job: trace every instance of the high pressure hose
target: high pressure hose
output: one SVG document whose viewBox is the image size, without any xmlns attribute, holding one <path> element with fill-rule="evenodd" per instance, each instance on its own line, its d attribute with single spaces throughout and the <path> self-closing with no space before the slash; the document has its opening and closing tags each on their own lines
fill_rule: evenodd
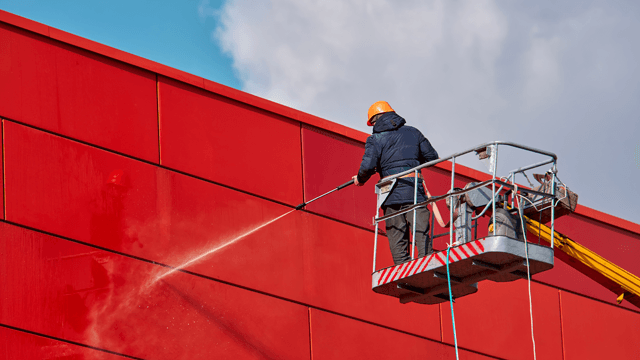
<svg viewBox="0 0 640 360">
<path fill-rule="evenodd" d="M 522 199 L 519 199 L 520 195 L 517 194 L 517 183 L 515 186 L 515 198 L 518 209 L 519 216 L 524 238 L 525 253 L 527 269 L 527 278 L 529 301 L 529 308 L 530 316 L 531 332 L 533 351 L 534 360 L 537 360 L 536 353 L 536 349 L 534 331 L 533 320 L 532 307 L 531 284 L 531 279 L 529 259 L 528 252 L 528 245 L 526 237 L 526 230 L 524 224 L 523 212 L 521 205 Z"/>
<path fill-rule="evenodd" d="M 458 351 L 457 338 L 455 323 L 454 311 L 453 306 L 453 300 L 452 295 L 450 275 L 449 268 L 450 250 L 453 244 L 448 244 L 447 251 L 446 261 L 447 277 L 450 304 L 452 321 L 454 339 L 455 351 L 457 360 L 459 359 Z"/>
</svg>

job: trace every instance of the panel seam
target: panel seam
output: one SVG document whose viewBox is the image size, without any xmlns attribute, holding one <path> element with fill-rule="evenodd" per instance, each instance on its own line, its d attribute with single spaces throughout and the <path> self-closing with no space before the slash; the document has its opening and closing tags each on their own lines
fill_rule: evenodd
<svg viewBox="0 0 640 360">
<path fill-rule="evenodd" d="M 302 191 L 302 202 L 304 203 L 306 200 L 305 195 L 306 197 L 305 190 L 305 178 L 304 173 L 305 175 L 304 162 L 304 150 L 303 145 L 304 147 L 303 136 L 303 127 L 301 122 L 300 124 L 300 155 L 301 169 Z"/>
<path fill-rule="evenodd" d="M 562 292 L 559 288 L 558 291 L 559 310 L 560 316 L 560 333 L 561 341 L 562 359 L 566 359 L 565 349 L 564 328 L 563 312 L 562 305 L 561 292 Z"/>
<path fill-rule="evenodd" d="M 70 344 L 103 352 L 131 359 L 142 360 L 144 358 L 140 358 L 129 355 L 124 354 L 101 348 L 100 348 L 85 344 L 52 336 L 40 333 L 34 331 L 28 330 L 5 324 L 0 323 L 0 327 L 8 328 L 9 329 L 42 337 Z"/>
<path fill-rule="evenodd" d="M 162 156 L 161 145 L 161 133 L 162 135 L 161 129 L 161 125 L 160 102 L 160 96 L 159 85 L 158 74 L 154 74 L 156 75 L 156 101 L 157 111 L 156 115 L 157 115 L 158 147 L 158 164 L 162 166 L 162 161 L 161 154 Z"/>
<path fill-rule="evenodd" d="M 3 191 L 3 219 L 7 219 L 7 205 L 6 198 L 7 194 L 6 183 L 5 165 L 6 161 L 5 150 L 5 140 L 4 125 L 5 121 L 3 118 L 0 123 L 0 128 L 2 139 L 2 175 L 3 185 L 2 183 Z"/>
<path fill-rule="evenodd" d="M 364 149 L 365 145 L 365 142 L 351 138 L 347 136 L 316 126 L 304 123 L 300 124 L 306 129 L 317 133 L 335 140 Z"/>
<path fill-rule="evenodd" d="M 256 194 L 208 179 L 176 169 L 147 160 L 143 159 L 94 144 L 57 133 L 15 120 L 5 119 L 6 120 L 19 125 L 39 131 L 84 145 L 110 153 L 124 157 L 128 159 L 138 161 L 145 164 L 155 166 L 170 171 L 184 175 L 191 178 L 196 179 L 232 190 L 233 190 L 282 205 L 290 207 L 294 207 L 294 206 L 280 201 Z"/>
<path fill-rule="evenodd" d="M 443 323 L 442 308 L 442 304 L 438 304 L 439 315 L 440 321 L 440 328 L 441 342 L 444 343 L 444 330 Z"/>
<path fill-rule="evenodd" d="M 308 315 L 309 333 L 309 340 L 310 356 L 310 360 L 313 360 L 313 352 L 312 337 L 312 333 L 311 314 L 311 307 L 308 307 Z"/>
</svg>

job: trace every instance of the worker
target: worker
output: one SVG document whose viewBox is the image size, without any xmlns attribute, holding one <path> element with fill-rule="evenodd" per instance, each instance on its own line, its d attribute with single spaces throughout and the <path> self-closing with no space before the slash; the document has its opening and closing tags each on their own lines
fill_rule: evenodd
<svg viewBox="0 0 640 360">
<path fill-rule="evenodd" d="M 368 111 L 367 126 L 373 126 L 373 134 L 367 138 L 364 155 L 357 175 L 353 176 L 355 185 L 361 186 L 377 171 L 381 178 L 387 177 L 413 168 L 423 163 L 438 159 L 438 154 L 427 139 L 420 131 L 413 127 L 405 125 L 406 121 L 394 111 L 386 101 L 378 101 L 371 106 Z M 411 259 L 409 252 L 409 240 L 413 225 L 413 211 L 386 220 L 385 224 L 391 252 L 396 266 Z M 395 213 L 410 206 L 414 203 L 414 191 L 415 181 L 418 181 L 417 201 L 422 202 L 428 200 L 421 184 L 422 178 L 420 171 L 417 179 L 413 172 L 398 179 L 395 186 L 381 207 L 385 216 Z M 415 242 L 418 248 L 418 256 L 422 257 L 432 252 L 432 243 L 428 236 L 430 213 L 426 207 L 422 207 L 417 210 L 416 217 L 416 237 Z"/>
</svg>

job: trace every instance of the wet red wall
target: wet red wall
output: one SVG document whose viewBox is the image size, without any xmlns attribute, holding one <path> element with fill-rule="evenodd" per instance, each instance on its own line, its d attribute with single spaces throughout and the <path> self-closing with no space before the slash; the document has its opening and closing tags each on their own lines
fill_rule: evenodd
<svg viewBox="0 0 640 360">
<path fill-rule="evenodd" d="M 0 79 L 0 117 L 2 121 L 2 220 L 0 226 L 0 357 L 4 359 L 81 358 L 228 359 L 454 358 L 451 316 L 448 302 L 439 306 L 401 305 L 396 299 L 371 292 L 374 199 L 372 180 L 362 188 L 351 187 L 288 215 L 299 202 L 307 201 L 349 180 L 358 169 L 366 134 L 267 101 L 0 11 Z M 638 356 L 635 340 L 640 334 L 640 310 L 615 306 L 615 295 L 556 259 L 555 269 L 537 276 L 531 287 L 537 356 L 546 359 L 573 359 L 612 354 L 624 359 Z M 477 294 L 457 300 L 454 306 L 458 341 L 463 359 L 532 358 L 527 282 L 481 283 Z M 639 252 L 640 232 L 623 222 L 586 210 L 558 222 L 558 229 L 634 273 L 640 272 L 631 254 Z M 423 173 L 432 194 L 444 194 L 451 184 L 447 164 Z M 378 268 L 392 264 L 385 236 L 379 236 Z M 487 176 L 460 167 L 456 186 Z M 435 248 L 443 248 L 445 239 L 437 239 Z M 449 213 L 441 207 L 446 222 Z"/>
</svg>

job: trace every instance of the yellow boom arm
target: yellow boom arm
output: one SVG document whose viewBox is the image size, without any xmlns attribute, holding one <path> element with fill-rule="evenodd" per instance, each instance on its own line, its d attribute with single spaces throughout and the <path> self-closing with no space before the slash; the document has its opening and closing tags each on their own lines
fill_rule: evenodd
<svg viewBox="0 0 640 360">
<path fill-rule="evenodd" d="M 556 231 L 555 231 L 554 247 L 562 251 L 572 258 L 601 275 L 601 279 L 594 279 L 618 295 L 617 302 L 621 303 L 624 299 L 640 308 L 640 278 L 623 269 L 602 257 L 596 253 L 566 236 Z M 551 243 L 551 231 L 549 227 L 525 216 L 527 230 L 534 235 L 539 237 L 547 242 Z M 579 271 L 584 272 L 580 267 L 569 264 Z"/>
</svg>

